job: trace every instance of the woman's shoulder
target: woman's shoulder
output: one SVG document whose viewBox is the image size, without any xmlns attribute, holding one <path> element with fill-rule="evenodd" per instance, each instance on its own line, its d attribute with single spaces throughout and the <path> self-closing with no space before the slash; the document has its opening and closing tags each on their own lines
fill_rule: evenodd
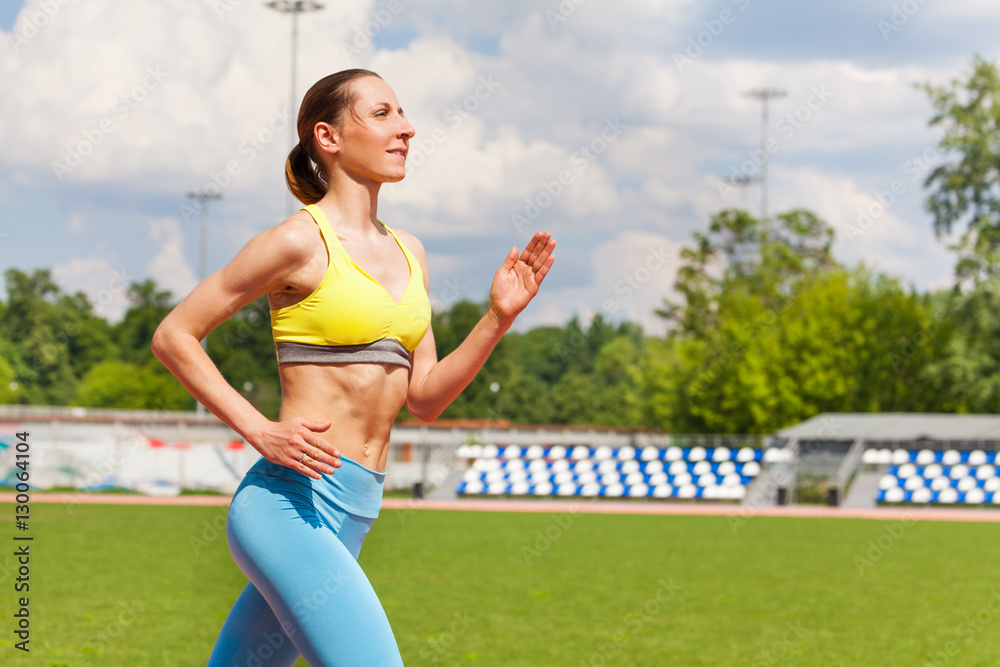
<svg viewBox="0 0 1000 667">
<path fill-rule="evenodd" d="M 391 227 L 392 231 L 401 242 L 412 252 L 420 258 L 424 258 L 426 254 L 423 245 L 417 237 L 410 233 L 402 229 L 395 227 Z"/>
<path fill-rule="evenodd" d="M 262 238 L 274 252 L 281 255 L 286 261 L 294 261 L 298 258 L 304 260 L 310 258 L 316 251 L 318 242 L 322 244 L 322 237 L 318 226 L 309 213 L 305 211 L 298 211 L 290 216 L 280 223 L 261 233 Z"/>
</svg>

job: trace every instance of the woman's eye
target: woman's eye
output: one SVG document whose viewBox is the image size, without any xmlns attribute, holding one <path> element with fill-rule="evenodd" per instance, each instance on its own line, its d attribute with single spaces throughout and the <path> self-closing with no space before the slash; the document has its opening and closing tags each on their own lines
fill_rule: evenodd
<svg viewBox="0 0 1000 667">
<path fill-rule="evenodd" d="M 389 115 L 387 114 L 389 113 L 383 110 L 379 110 L 381 111 L 378 111 L 374 114 L 378 117 L 385 116 Z"/>
</svg>

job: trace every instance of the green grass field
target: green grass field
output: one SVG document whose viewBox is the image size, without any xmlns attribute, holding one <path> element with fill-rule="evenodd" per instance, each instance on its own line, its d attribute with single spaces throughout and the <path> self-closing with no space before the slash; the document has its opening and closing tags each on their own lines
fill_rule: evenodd
<svg viewBox="0 0 1000 667">
<path fill-rule="evenodd" d="M 866 520 L 750 518 L 735 529 L 727 517 L 520 514 L 384 510 L 367 539 L 360 561 L 383 602 L 407 665 L 918 665 L 996 665 L 1000 649 L 1000 565 L 996 524 L 917 522 L 906 524 Z M 146 667 L 204 666 L 227 611 L 247 581 L 231 559 L 221 526 L 226 508 L 74 505 L 32 505 L 32 650 L 28 657 L 13 649 L 13 547 L 0 554 L 0 613 L 7 627 L 0 634 L 0 664 L 51 667 Z M 0 505 L 11 526 L 13 505 Z"/>
</svg>

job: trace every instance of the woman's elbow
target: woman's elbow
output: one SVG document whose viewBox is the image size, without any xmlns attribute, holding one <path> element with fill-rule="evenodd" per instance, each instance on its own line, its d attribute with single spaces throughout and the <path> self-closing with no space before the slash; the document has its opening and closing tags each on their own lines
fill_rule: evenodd
<svg viewBox="0 0 1000 667">
<path fill-rule="evenodd" d="M 443 410 L 439 409 L 435 409 L 431 406 L 415 400 L 407 400 L 406 407 L 410 414 L 420 421 L 427 423 L 432 422 L 438 418 Z"/>
<path fill-rule="evenodd" d="M 171 337 L 168 329 L 162 324 L 156 328 L 151 340 L 150 347 L 153 354 L 156 358 L 162 362 L 171 356 L 171 351 L 173 347 L 171 343 Z"/>
</svg>

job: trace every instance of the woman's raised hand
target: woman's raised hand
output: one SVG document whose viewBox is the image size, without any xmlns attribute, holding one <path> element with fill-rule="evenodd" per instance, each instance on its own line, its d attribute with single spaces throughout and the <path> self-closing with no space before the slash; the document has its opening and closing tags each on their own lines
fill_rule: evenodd
<svg viewBox="0 0 1000 667">
<path fill-rule="evenodd" d="M 554 261 L 552 253 L 556 243 L 549 232 L 537 232 L 519 255 L 516 247 L 512 247 L 505 260 L 494 276 L 490 292 L 490 307 L 499 318 L 502 324 L 508 325 L 527 305 L 537 293 L 541 283 Z"/>
<path fill-rule="evenodd" d="M 251 444 L 270 462 L 286 466 L 316 479 L 321 479 L 321 473 L 333 473 L 334 469 L 342 465 L 339 459 L 340 452 L 320 435 L 332 426 L 331 421 L 317 422 L 298 417 L 281 422 L 268 422 L 257 435 Z"/>
</svg>

